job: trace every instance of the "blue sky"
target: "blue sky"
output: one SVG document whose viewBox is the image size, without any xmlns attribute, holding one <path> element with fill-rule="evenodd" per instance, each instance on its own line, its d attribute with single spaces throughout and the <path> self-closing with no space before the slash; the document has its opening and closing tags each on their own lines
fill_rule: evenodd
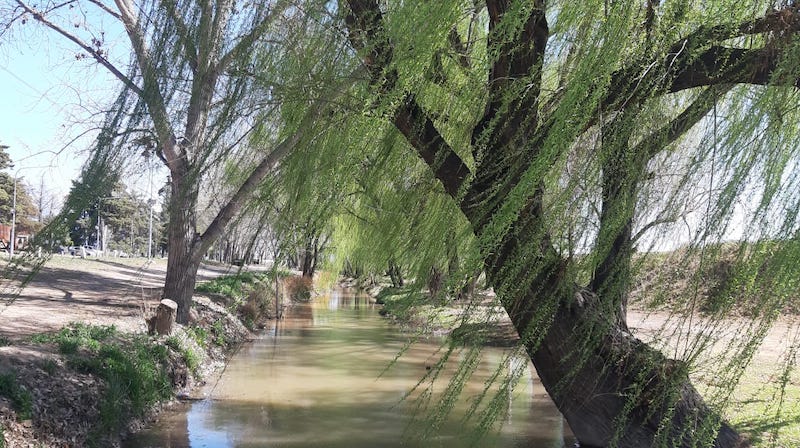
<svg viewBox="0 0 800 448">
<path fill-rule="evenodd" d="M 48 30 L 38 28 L 13 36 L 6 36 L 0 43 L 0 144 L 9 146 L 8 152 L 15 164 L 11 172 L 37 188 L 43 182 L 50 194 L 60 198 L 67 194 L 72 181 L 79 177 L 81 167 L 87 158 L 87 151 L 95 134 L 92 129 L 102 116 L 98 114 L 113 96 L 117 86 L 116 80 L 104 69 L 88 60 L 76 60 L 77 47 Z M 110 47 L 127 56 L 124 37 L 116 40 L 117 44 Z"/>
</svg>

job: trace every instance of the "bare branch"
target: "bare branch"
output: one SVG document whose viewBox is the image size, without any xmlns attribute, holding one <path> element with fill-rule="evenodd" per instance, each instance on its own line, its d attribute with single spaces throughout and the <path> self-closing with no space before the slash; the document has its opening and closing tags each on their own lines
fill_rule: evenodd
<svg viewBox="0 0 800 448">
<path fill-rule="evenodd" d="M 113 17 L 121 21 L 122 19 L 120 15 L 117 11 L 115 11 L 103 3 L 99 0 L 89 0 L 89 1 L 97 6 L 105 12 L 112 16 Z"/>
<path fill-rule="evenodd" d="M 131 42 L 136 59 L 143 78 L 143 87 L 135 91 L 148 107 L 159 143 L 159 148 L 163 153 L 163 158 L 172 172 L 180 172 L 178 165 L 187 163 L 186 158 L 179 155 L 180 148 L 177 144 L 177 139 L 170 123 L 164 98 L 160 90 L 158 80 L 143 33 L 139 26 L 137 16 L 134 9 L 134 5 L 128 0 L 114 0 L 120 12 L 121 19 Z"/>
<path fill-rule="evenodd" d="M 76 44 L 82 49 L 92 56 L 96 61 L 108 70 L 118 79 L 129 88 L 138 94 L 143 94 L 142 90 L 129 78 L 125 75 L 115 66 L 97 49 L 85 42 L 77 36 L 71 33 L 54 23 L 50 21 L 41 13 L 37 10 L 29 6 L 20 0 L 16 0 L 16 3 L 24 10 L 30 14 L 34 19 Z"/>
</svg>

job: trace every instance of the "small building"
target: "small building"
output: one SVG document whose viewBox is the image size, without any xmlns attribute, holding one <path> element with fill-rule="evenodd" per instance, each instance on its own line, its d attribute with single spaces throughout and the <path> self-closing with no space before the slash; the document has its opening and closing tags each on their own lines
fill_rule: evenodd
<svg viewBox="0 0 800 448">
<path fill-rule="evenodd" d="M 6 224 L 0 224 L 0 250 L 8 251 L 9 249 L 11 237 L 11 226 Z M 14 250 L 24 250 L 28 244 L 30 239 L 32 236 L 25 232 L 20 232 L 18 227 L 15 231 L 15 240 Z"/>
</svg>

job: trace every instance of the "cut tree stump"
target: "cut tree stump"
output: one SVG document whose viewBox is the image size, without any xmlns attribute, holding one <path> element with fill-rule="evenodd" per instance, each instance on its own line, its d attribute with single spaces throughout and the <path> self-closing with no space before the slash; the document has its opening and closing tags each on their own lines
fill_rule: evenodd
<svg viewBox="0 0 800 448">
<path fill-rule="evenodd" d="M 175 301 L 168 299 L 162 299 L 156 310 L 156 314 L 147 320 L 149 334 L 169 335 L 171 332 L 176 319 L 178 305 Z"/>
</svg>

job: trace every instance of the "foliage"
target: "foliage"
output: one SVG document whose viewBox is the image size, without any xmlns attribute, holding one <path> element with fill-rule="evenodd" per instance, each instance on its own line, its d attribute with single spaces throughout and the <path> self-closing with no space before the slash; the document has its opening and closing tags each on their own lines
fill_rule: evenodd
<svg viewBox="0 0 800 448">
<path fill-rule="evenodd" d="M 11 402 L 15 409 L 19 420 L 27 420 L 32 418 L 33 406 L 33 398 L 29 390 L 19 383 L 14 372 L 7 372 L 0 374 L 0 395 L 7 397 Z"/>
<path fill-rule="evenodd" d="M 484 2 L 383 2 L 352 0 L 341 3 L 342 42 L 347 40 L 368 73 L 337 111 L 335 128 L 317 123 L 315 143 L 300 146 L 285 163 L 293 179 L 324 178 L 336 191 L 342 213 L 334 217 L 338 263 L 348 261 L 380 274 L 393 262 L 409 267 L 420 286 L 430 269 L 454 271 L 456 280 L 482 269 L 514 323 L 547 388 L 583 443 L 602 446 L 682 446 L 728 444 L 740 436 L 718 417 L 729 403 L 731 391 L 767 330 L 790 300 L 797 283 L 798 149 L 797 141 L 798 11 L 795 5 L 743 7 L 738 2 Z M 677 331 L 656 336 L 664 351 L 678 360 L 670 360 L 634 338 L 627 327 L 625 311 L 632 285 L 635 252 L 674 247 L 687 244 L 686 259 L 699 260 L 696 273 L 718 272 L 726 280 L 710 286 L 710 294 L 725 300 L 707 302 L 710 319 L 696 322 L 702 307 L 695 287 L 685 288 L 674 315 Z M 727 381 L 705 393 L 706 403 L 691 435 L 680 422 L 698 397 L 688 375 L 711 357 L 712 338 L 728 325 L 734 303 L 746 297 L 751 320 L 740 325 L 741 337 L 711 368 Z M 732 236 L 755 243 L 756 250 L 741 250 L 736 266 L 726 268 L 715 245 Z M 325 201 L 326 191 L 308 190 L 301 202 Z M 586 425 L 612 406 L 615 414 L 602 424 Z M 570 404 L 587 399 L 579 410 Z"/>
<path fill-rule="evenodd" d="M 17 178 L 15 182 L 14 175 L 3 172 L 0 175 L 0 223 L 10 225 L 12 220 L 12 207 L 14 204 L 14 199 L 15 183 L 16 183 L 16 221 L 17 233 L 21 234 L 26 233 L 31 234 L 38 230 L 41 225 L 39 211 L 35 204 L 28 185 L 23 178 Z M 9 156 L 1 144 L 0 147 L 0 169 L 8 169 L 13 171 L 14 166 Z"/>
<path fill-rule="evenodd" d="M 170 336 L 165 341 L 165 345 L 182 356 L 187 367 L 196 377 L 198 374 L 198 370 L 200 366 L 200 357 L 190 346 L 183 344 L 179 338 L 175 336 Z M 201 348 L 205 348 L 205 340 L 201 343 L 196 338 L 195 341 Z M 194 339 L 197 332 L 191 332 L 190 334 Z M 197 329 L 202 327 L 189 327 Z"/>
<path fill-rule="evenodd" d="M 78 217 L 70 227 L 70 233 L 71 245 L 92 245 L 101 246 L 101 239 L 106 246 L 102 249 L 109 251 L 121 251 L 132 255 L 145 254 L 147 249 L 149 236 L 149 220 L 150 208 L 148 202 L 127 190 L 123 184 L 118 182 L 109 191 L 93 190 L 91 197 L 83 198 L 88 207 L 78 213 Z M 154 241 L 158 241 L 160 236 L 158 232 L 160 224 L 158 215 L 154 213 Z"/>
<path fill-rule="evenodd" d="M 208 340 L 208 331 L 204 327 L 196 325 L 190 325 L 186 327 L 187 333 L 200 347 L 205 347 Z"/>
<path fill-rule="evenodd" d="M 106 383 L 105 393 L 100 404 L 100 426 L 95 429 L 104 432 L 118 431 L 129 418 L 140 415 L 156 402 L 170 397 L 172 392 L 170 379 L 166 369 L 169 353 L 167 346 L 155 342 L 142 335 L 122 335 L 112 326 L 98 326 L 75 323 L 53 334 L 42 334 L 34 336 L 33 341 L 40 343 L 50 342 L 58 345 L 62 353 L 68 356 L 67 365 L 80 372 L 92 374 L 102 378 Z"/>
</svg>

